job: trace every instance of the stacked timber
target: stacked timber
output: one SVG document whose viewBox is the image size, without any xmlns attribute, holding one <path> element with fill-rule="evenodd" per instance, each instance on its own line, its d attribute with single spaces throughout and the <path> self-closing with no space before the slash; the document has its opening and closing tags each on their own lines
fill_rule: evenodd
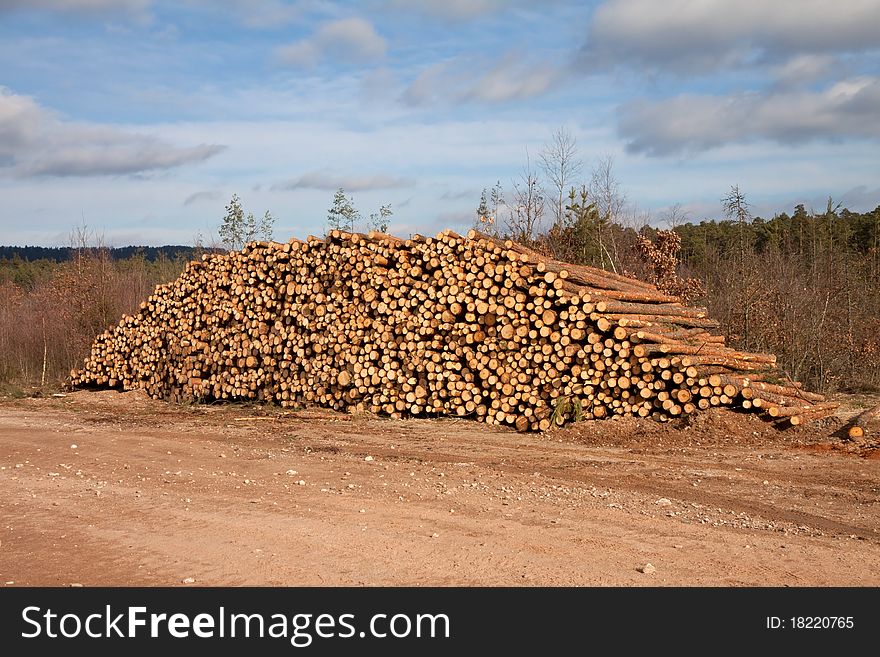
<svg viewBox="0 0 880 657">
<path fill-rule="evenodd" d="M 466 239 L 447 230 L 436 237 L 402 239 L 379 233 L 362 234 L 331 231 L 325 239 L 249 243 L 241 252 L 206 255 L 190 264 L 175 282 L 159 286 L 138 311 L 98 337 L 82 368 L 71 373 L 72 385 L 145 389 L 151 396 L 175 400 L 262 400 L 289 406 L 316 404 L 344 411 L 368 411 L 397 417 L 449 415 L 514 426 L 520 430 L 544 430 L 571 420 L 624 416 L 651 417 L 661 421 L 716 406 L 736 406 L 757 411 L 778 422 L 795 425 L 832 414 L 835 406 L 791 383 L 781 383 L 774 356 L 730 349 L 704 308 L 689 307 L 647 283 L 599 269 L 560 263 L 514 243 L 471 231 Z"/>
</svg>

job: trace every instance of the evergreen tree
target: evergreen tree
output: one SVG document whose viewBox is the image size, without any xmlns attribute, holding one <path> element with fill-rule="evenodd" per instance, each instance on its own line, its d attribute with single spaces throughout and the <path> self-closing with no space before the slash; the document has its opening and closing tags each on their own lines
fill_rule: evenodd
<svg viewBox="0 0 880 657">
<path fill-rule="evenodd" d="M 258 229 L 259 236 L 266 241 L 271 241 L 273 238 L 273 230 L 275 219 L 268 210 L 267 210 L 261 220 Z"/>
<path fill-rule="evenodd" d="M 219 229 L 219 235 L 222 243 L 230 250 L 239 250 L 247 243 L 260 238 L 267 241 L 272 240 L 272 234 L 274 219 L 267 209 L 263 217 L 258 223 L 252 212 L 245 214 L 239 197 L 235 193 L 226 208 L 226 212 Z"/>
<path fill-rule="evenodd" d="M 241 248 L 245 242 L 246 234 L 246 224 L 243 210 L 240 199 L 236 194 L 233 194 L 231 201 L 226 207 L 226 213 L 219 229 L 219 235 L 222 243 L 230 250 L 236 250 Z"/>
<path fill-rule="evenodd" d="M 486 189 L 484 188 L 481 195 L 479 204 L 477 210 L 476 208 L 475 226 L 482 229 L 486 225 L 491 225 L 489 220 L 490 220 L 491 213 L 489 208 Z"/>
<path fill-rule="evenodd" d="M 390 204 L 380 206 L 379 213 L 372 213 L 370 216 L 370 228 L 379 232 L 385 233 L 387 232 L 390 218 L 393 213 Z"/>
<path fill-rule="evenodd" d="M 345 194 L 345 190 L 340 187 L 335 193 L 332 206 L 328 211 L 328 216 L 327 218 L 330 229 L 344 230 L 353 233 L 355 222 L 361 217 L 353 204 L 353 199 Z"/>
</svg>

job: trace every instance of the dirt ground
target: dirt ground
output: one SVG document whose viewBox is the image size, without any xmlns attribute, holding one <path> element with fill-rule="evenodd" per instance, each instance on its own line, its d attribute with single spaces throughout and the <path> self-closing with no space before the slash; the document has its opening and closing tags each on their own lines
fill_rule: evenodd
<svg viewBox="0 0 880 657">
<path fill-rule="evenodd" d="M 0 585 L 494 585 L 878 586 L 880 577 L 880 448 L 853 446 L 841 438 L 845 415 L 871 399 L 851 400 L 838 418 L 820 426 L 778 431 L 752 415 L 716 410 L 672 426 L 633 420 L 591 422 L 541 435 L 525 435 L 464 420 L 393 420 L 337 414 L 321 410 L 291 412 L 245 405 L 172 406 L 137 393 L 79 391 L 64 396 L 0 401 Z"/>
</svg>

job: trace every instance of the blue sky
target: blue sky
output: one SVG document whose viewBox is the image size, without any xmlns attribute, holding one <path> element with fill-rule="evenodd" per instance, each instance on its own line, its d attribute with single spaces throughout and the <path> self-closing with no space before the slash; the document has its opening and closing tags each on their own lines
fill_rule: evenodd
<svg viewBox="0 0 880 657">
<path fill-rule="evenodd" d="M 470 227 L 481 190 L 499 181 L 508 193 L 529 158 L 533 165 L 556 129 L 564 128 L 576 139 L 585 177 L 598 160 L 609 156 L 627 199 L 627 220 L 661 225 L 670 206 L 680 203 L 693 221 L 721 215 L 720 198 L 737 183 L 758 213 L 765 217 L 799 203 L 822 209 L 829 195 L 855 211 L 880 205 L 880 0 L 665 0 L 607 0 L 599 2 L 467 0 L 329 2 L 309 0 L 0 0 L 0 244 L 64 245 L 73 227 L 84 222 L 112 245 L 192 243 L 199 233 L 210 242 L 233 192 L 254 215 L 269 210 L 276 218 L 275 239 L 323 233 L 335 188 L 345 187 L 364 217 L 390 202 L 393 212 L 391 232 L 404 235 Z"/>
</svg>

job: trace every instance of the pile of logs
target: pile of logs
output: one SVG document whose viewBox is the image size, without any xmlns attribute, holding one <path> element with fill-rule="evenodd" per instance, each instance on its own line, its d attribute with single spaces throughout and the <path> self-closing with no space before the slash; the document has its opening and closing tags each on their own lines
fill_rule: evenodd
<svg viewBox="0 0 880 657">
<path fill-rule="evenodd" d="M 761 412 L 774 421 L 793 425 L 832 414 L 836 406 L 792 383 L 782 383 L 772 355 L 741 352 L 728 347 L 704 308 L 689 307 L 644 282 L 594 268 L 557 262 L 514 243 L 471 231 L 466 239 L 447 230 L 436 237 L 398 238 L 379 233 L 362 234 L 331 231 L 325 239 L 249 243 L 241 252 L 206 255 L 190 264 L 176 281 L 159 287 L 137 312 L 98 337 L 82 368 L 71 373 L 73 385 L 145 389 L 151 396 L 176 400 L 267 400 L 289 406 L 316 404 L 346 411 L 369 411 L 395 417 L 449 415 L 514 426 L 519 430 L 544 430 L 567 421 L 615 416 L 639 416 L 665 420 L 715 406 L 736 406 Z"/>
</svg>

